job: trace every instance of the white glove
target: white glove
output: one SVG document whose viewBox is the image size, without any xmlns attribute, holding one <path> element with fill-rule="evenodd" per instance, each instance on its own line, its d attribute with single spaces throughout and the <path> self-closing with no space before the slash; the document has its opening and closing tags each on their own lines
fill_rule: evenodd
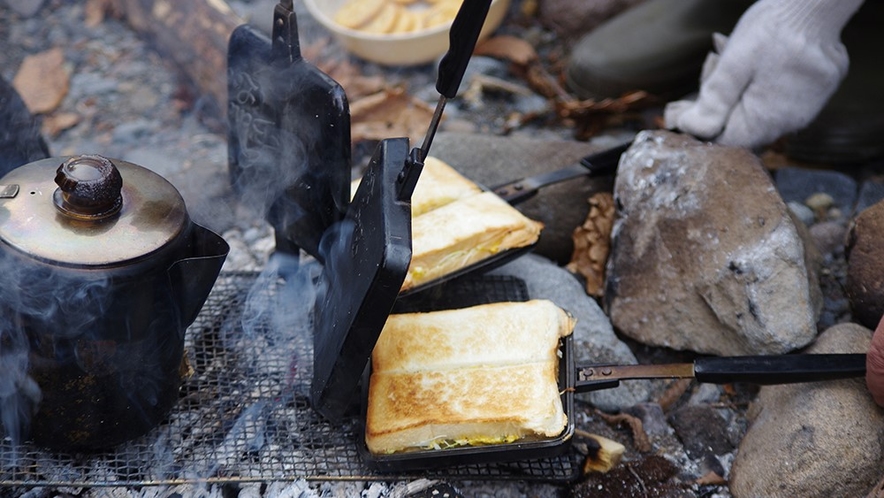
<svg viewBox="0 0 884 498">
<path fill-rule="evenodd" d="M 701 138 L 724 144 L 752 148 L 768 144 L 785 134 L 806 127 L 819 112 L 837 88 L 848 70 L 848 55 L 840 39 L 841 30 L 864 0 L 758 0 L 743 14 L 729 38 L 717 33 L 713 37 L 716 52 L 710 53 L 703 67 L 699 95 L 696 101 L 679 101 L 668 104 L 664 110 L 665 127 L 683 131 Z"/>
</svg>

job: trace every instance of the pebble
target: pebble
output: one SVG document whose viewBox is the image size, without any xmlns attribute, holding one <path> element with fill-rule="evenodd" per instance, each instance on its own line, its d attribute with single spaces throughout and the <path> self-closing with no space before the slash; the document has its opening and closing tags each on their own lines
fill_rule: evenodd
<svg viewBox="0 0 884 498">
<path fill-rule="evenodd" d="M 815 222 L 815 216 L 813 211 L 809 207 L 802 203 L 794 201 L 789 201 L 787 205 L 790 210 L 804 225 L 809 226 Z"/>
<path fill-rule="evenodd" d="M 778 190 L 784 201 L 806 202 L 813 194 L 827 194 L 832 203 L 845 213 L 852 212 L 857 196 L 858 187 L 856 181 L 848 175 L 838 171 L 791 167 L 787 167 L 775 171 L 775 182 Z M 813 201 L 816 205 L 819 201 Z M 809 206 L 812 210 L 815 206 Z"/>
</svg>

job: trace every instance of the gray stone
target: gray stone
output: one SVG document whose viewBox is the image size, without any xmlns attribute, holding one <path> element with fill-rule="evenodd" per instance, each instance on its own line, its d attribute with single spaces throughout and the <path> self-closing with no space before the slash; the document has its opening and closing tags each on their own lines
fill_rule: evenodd
<svg viewBox="0 0 884 498">
<path fill-rule="evenodd" d="M 549 299 L 575 316 L 577 322 L 573 335 L 573 355 L 577 364 L 603 363 L 636 364 L 636 358 L 626 344 L 616 337 L 610 322 L 596 302 L 585 293 L 583 287 L 571 273 L 543 257 L 529 254 L 494 270 L 492 274 L 512 275 L 526 281 L 529 297 Z M 648 381 L 629 381 L 621 383 L 621 387 L 577 395 L 603 410 L 617 411 L 647 400 L 649 393 Z"/>
<path fill-rule="evenodd" d="M 673 428 L 667 423 L 666 417 L 660 404 L 651 402 L 637 404 L 625 410 L 625 412 L 640 419 L 642 423 L 643 430 L 650 436 L 659 436 L 669 434 L 673 432 Z"/>
<path fill-rule="evenodd" d="M 808 226 L 812 225 L 815 221 L 815 217 L 813 211 L 803 203 L 794 201 L 790 201 L 786 204 L 795 217 Z"/>
<path fill-rule="evenodd" d="M 865 496 L 880 477 L 880 470 L 884 464 L 884 412 L 875 405 L 862 378 L 833 381 L 762 387 L 753 410 L 756 415 L 747 433 L 741 441 L 731 472 L 730 489 L 735 498 L 778 497 L 826 498 L 836 496 Z M 871 337 L 871 331 L 856 324 L 841 324 L 827 330 L 807 352 L 814 353 L 866 353 Z"/>
<path fill-rule="evenodd" d="M 42 7 L 46 0 L 5 0 L 5 4 L 11 9 L 20 15 L 27 17 L 34 16 Z"/>
<path fill-rule="evenodd" d="M 884 246 L 884 200 L 862 212 L 854 221 L 850 229 L 846 251 L 848 265 L 845 289 L 855 317 L 859 322 L 868 327 L 874 329 L 884 314 L 884 258 L 880 255 Z"/>
<path fill-rule="evenodd" d="M 615 186 L 618 215 L 612 234 L 612 249 L 607 268 L 606 304 L 614 326 L 626 335 L 646 344 L 721 355 L 773 354 L 798 349 L 812 341 L 817 333 L 815 323 L 823 303 L 815 266 L 806 260 L 819 255 L 811 248 L 806 249 L 800 233 L 757 158 L 746 150 L 703 143 L 684 135 L 659 131 L 640 133 L 631 148 L 622 156 Z"/>
<path fill-rule="evenodd" d="M 704 459 L 709 457 L 724 455 L 731 452 L 734 448 L 727 436 L 727 421 L 713 408 L 706 404 L 689 404 L 675 410 L 668 418 L 678 437 L 684 445 L 686 452 L 691 456 L 698 459 Z"/>
<path fill-rule="evenodd" d="M 884 180 L 879 179 L 877 180 L 869 180 L 862 183 L 860 189 L 854 210 L 854 214 L 857 215 L 867 208 L 883 200 L 884 200 Z"/>
<path fill-rule="evenodd" d="M 843 213 L 851 213 L 857 197 L 857 185 L 855 180 L 846 174 L 829 170 L 821 170 L 792 167 L 786 167 L 776 171 L 776 185 L 783 199 L 787 202 L 793 201 L 802 203 L 815 194 L 822 193 L 830 195 L 832 199 L 836 200 L 836 206 Z"/>
<path fill-rule="evenodd" d="M 158 127 L 158 123 L 142 119 L 138 119 L 133 121 L 122 123 L 115 127 L 112 136 L 116 145 L 127 144 L 135 144 L 143 137 L 151 133 L 154 129 Z"/>
<path fill-rule="evenodd" d="M 515 139 L 490 135 L 440 132 L 435 137 L 431 154 L 446 162 L 464 175 L 482 185 L 491 187 L 529 176 L 566 167 L 591 153 L 601 151 L 602 147 L 581 142 L 559 140 Z M 572 230 L 584 223 L 589 210 L 588 198 L 595 193 L 610 190 L 613 180 L 609 177 L 591 178 L 583 177 L 542 188 L 536 197 L 516 205 L 518 209 L 533 219 L 543 222 L 544 228 L 535 252 L 551 259 L 560 265 L 567 264 L 573 252 Z"/>
<path fill-rule="evenodd" d="M 846 224 L 836 221 L 825 221 L 813 225 L 809 227 L 809 232 L 812 239 L 821 253 L 826 254 L 831 254 L 844 248 L 847 229 Z"/>
</svg>

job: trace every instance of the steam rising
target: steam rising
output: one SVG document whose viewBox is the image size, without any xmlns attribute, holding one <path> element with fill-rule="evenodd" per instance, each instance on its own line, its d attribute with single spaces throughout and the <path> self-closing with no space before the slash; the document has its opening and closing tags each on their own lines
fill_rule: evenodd
<svg viewBox="0 0 884 498">
<path fill-rule="evenodd" d="M 42 397 L 41 389 L 29 372 L 31 347 L 47 346 L 39 343 L 39 335 L 29 335 L 28 330 L 54 331 L 60 338 L 69 339 L 89 334 L 101 310 L 106 306 L 108 283 L 102 278 L 86 280 L 66 278 L 38 264 L 22 260 L 10 254 L 0 254 L 0 306 L 3 312 L 0 318 L 0 418 L 4 434 L 17 446 L 24 440 L 28 432 L 32 415 L 36 412 Z M 75 361 L 81 364 L 87 359 L 76 356 L 82 351 L 69 351 Z"/>
</svg>

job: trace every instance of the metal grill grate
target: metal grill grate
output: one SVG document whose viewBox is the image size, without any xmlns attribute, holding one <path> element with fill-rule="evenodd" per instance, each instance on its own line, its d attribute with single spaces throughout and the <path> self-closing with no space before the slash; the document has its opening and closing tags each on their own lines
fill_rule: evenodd
<svg viewBox="0 0 884 498">
<path fill-rule="evenodd" d="M 260 275 L 253 273 L 222 273 L 196 322 L 188 329 L 186 341 L 187 354 L 194 372 L 182 388 L 180 398 L 167 420 L 143 437 L 117 447 L 114 451 L 87 455 L 57 455 L 27 445 L 15 450 L 8 440 L 0 441 L 0 486 L 134 486 L 199 482 L 229 482 L 305 480 L 407 480 L 422 477 L 473 480 L 510 480 L 567 481 L 578 477 L 579 465 L 576 452 L 548 459 L 452 467 L 407 475 L 374 473 L 363 464 L 357 451 L 358 406 L 343 424 L 329 424 L 310 408 L 308 400 L 312 347 L 309 333 L 293 333 L 283 338 L 270 334 L 269 316 L 255 316 L 253 332 L 243 333 L 241 322 L 250 292 Z M 256 292 L 269 302 L 277 287 Z"/>
</svg>

